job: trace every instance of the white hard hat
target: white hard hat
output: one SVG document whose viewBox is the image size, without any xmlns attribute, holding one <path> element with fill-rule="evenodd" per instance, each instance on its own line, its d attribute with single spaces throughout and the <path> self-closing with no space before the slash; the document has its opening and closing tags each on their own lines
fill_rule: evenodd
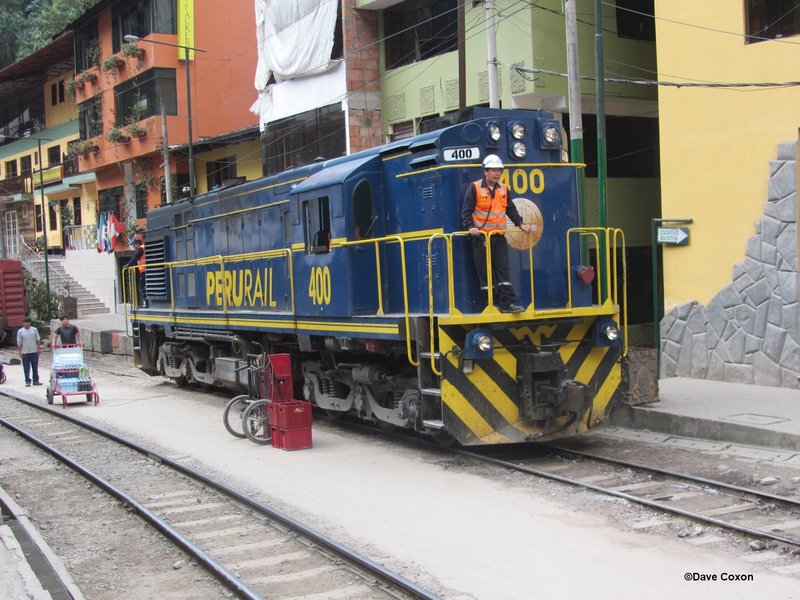
<svg viewBox="0 0 800 600">
<path fill-rule="evenodd" d="M 494 154 L 490 154 L 485 157 L 482 164 L 484 169 L 492 169 L 496 168 L 503 169 L 504 166 L 501 160 L 498 156 Z"/>
</svg>

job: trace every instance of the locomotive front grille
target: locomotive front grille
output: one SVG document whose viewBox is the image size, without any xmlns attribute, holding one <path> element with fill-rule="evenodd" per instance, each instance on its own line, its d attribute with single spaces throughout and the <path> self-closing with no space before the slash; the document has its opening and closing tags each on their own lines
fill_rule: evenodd
<svg viewBox="0 0 800 600">
<path fill-rule="evenodd" d="M 165 240 L 163 239 L 147 241 L 145 245 L 145 257 L 146 261 L 145 282 L 146 295 L 148 299 L 157 299 L 164 300 L 168 299 L 168 276 L 166 267 L 164 265 L 166 258 Z"/>
</svg>

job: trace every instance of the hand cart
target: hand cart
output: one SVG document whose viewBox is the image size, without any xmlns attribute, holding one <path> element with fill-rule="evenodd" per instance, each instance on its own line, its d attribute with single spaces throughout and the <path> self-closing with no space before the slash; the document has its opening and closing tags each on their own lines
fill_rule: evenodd
<svg viewBox="0 0 800 600">
<path fill-rule="evenodd" d="M 51 368 L 50 381 L 46 391 L 47 404 L 53 404 L 55 396 L 61 395 L 62 405 L 65 409 L 68 402 L 68 397 L 83 396 L 86 402 L 93 402 L 95 406 L 99 403 L 100 399 L 94 383 L 89 374 L 88 367 L 84 360 L 83 345 L 63 345 L 52 347 L 53 356 Z"/>
</svg>

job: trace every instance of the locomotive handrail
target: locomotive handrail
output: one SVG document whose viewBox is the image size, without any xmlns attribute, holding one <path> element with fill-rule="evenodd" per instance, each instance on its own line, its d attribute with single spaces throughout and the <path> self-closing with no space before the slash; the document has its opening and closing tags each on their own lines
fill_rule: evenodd
<svg viewBox="0 0 800 600">
<path fill-rule="evenodd" d="M 612 242 L 615 260 L 614 281 L 614 289 L 616 295 L 617 285 L 616 253 L 617 247 L 617 239 L 621 237 L 621 248 L 623 279 L 622 291 L 623 295 L 623 315 L 623 348 L 622 352 L 623 356 L 627 356 L 628 344 L 627 291 L 627 286 L 626 282 L 627 276 L 627 269 L 625 247 L 625 238 L 624 231 L 619 228 L 615 228 L 611 230 L 612 232 Z"/>
<path fill-rule="evenodd" d="M 412 366 L 419 367 L 419 362 L 415 360 L 412 353 L 411 340 L 410 319 L 408 295 L 407 272 L 405 250 L 405 241 L 402 235 L 390 235 L 368 240 L 360 240 L 340 242 L 337 246 L 345 247 L 365 244 L 368 243 L 374 243 L 376 248 L 376 261 L 378 272 L 378 279 L 379 299 L 380 305 L 379 309 L 382 313 L 382 304 L 380 268 L 380 261 L 378 253 L 378 243 L 385 241 L 388 243 L 400 243 L 400 251 L 404 308 L 404 315 L 405 331 L 407 355 L 409 362 Z"/>
<path fill-rule="evenodd" d="M 567 279 L 568 289 L 567 308 L 573 308 L 571 265 L 571 255 L 569 243 L 570 234 L 576 233 L 581 237 L 590 237 L 594 239 L 596 251 L 598 254 L 598 266 L 600 262 L 599 252 L 601 247 L 599 237 L 597 231 L 605 232 L 607 238 L 607 231 L 603 228 L 571 228 L 566 232 L 567 248 Z M 602 305 L 601 296 L 602 281 L 598 280 L 597 293 L 597 299 L 598 305 Z M 598 277 L 602 278 L 605 274 L 601 273 Z M 606 260 L 606 264 L 609 264 Z"/>
</svg>

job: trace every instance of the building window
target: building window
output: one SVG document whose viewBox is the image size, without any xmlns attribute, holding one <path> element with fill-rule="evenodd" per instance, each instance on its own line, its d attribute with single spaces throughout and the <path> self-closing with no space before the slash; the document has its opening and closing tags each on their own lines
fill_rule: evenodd
<svg viewBox="0 0 800 600">
<path fill-rule="evenodd" d="M 456 11 L 458 0 L 407 0 L 383 11 L 386 63 L 386 69 L 392 69 L 456 50 L 458 41 Z"/>
<path fill-rule="evenodd" d="M 120 187 L 111 188 L 99 191 L 99 212 L 112 213 L 118 218 L 120 218 L 121 212 L 121 206 L 123 198 L 123 186 L 118 186 Z"/>
<path fill-rule="evenodd" d="M 800 31 L 800 13 L 797 0 L 745 0 L 746 22 L 746 43 L 753 43 L 769 39 L 776 39 L 798 35 Z"/>
<path fill-rule="evenodd" d="M 7 256 L 13 257 L 17 255 L 18 251 L 18 223 L 16 211 L 8 211 L 5 215 L 5 230 L 6 252 Z"/>
<path fill-rule="evenodd" d="M 125 82 L 115 88 L 115 107 L 116 125 L 123 125 L 131 121 L 139 121 L 150 116 L 160 113 L 159 100 L 164 103 L 166 115 L 177 115 L 176 69 L 153 68 L 141 75 Z"/>
<path fill-rule="evenodd" d="M 81 199 L 78 197 L 72 199 L 72 207 L 73 225 L 78 226 L 82 226 L 82 214 Z"/>
<path fill-rule="evenodd" d="M 147 204 L 148 196 L 148 187 L 146 183 L 138 183 L 135 188 L 135 218 L 140 219 L 145 218 L 148 206 Z"/>
<path fill-rule="evenodd" d="M 29 176 L 32 172 L 31 161 L 31 157 L 32 156 L 29 155 L 20 157 L 20 167 L 21 175 L 25 176 Z"/>
<path fill-rule="evenodd" d="M 94 19 L 79 29 L 75 34 L 75 72 L 80 73 L 98 64 L 99 53 L 98 30 L 97 20 Z"/>
<path fill-rule="evenodd" d="M 80 138 L 86 140 L 101 135 L 103 131 L 102 112 L 102 96 L 99 95 L 78 105 L 79 126 Z"/>
<path fill-rule="evenodd" d="M 14 177 L 16 177 L 18 173 L 17 168 L 17 163 L 16 159 L 11 161 L 5 161 L 5 178 L 8 179 Z"/>
<path fill-rule="evenodd" d="M 48 162 L 48 166 L 50 166 L 61 163 L 62 158 L 61 153 L 60 145 L 56 145 L 48 148 L 47 150 Z"/>
<path fill-rule="evenodd" d="M 53 106 L 57 105 L 58 101 L 58 93 L 57 84 L 53 83 L 50 90 L 51 92 L 51 106 Z"/>
<path fill-rule="evenodd" d="M 312 163 L 320 157 L 326 159 L 346 155 L 345 136 L 345 116 L 340 104 L 335 104 L 310 111 L 268 124 L 265 135 L 266 157 L 266 174 L 273 174 Z"/>
<path fill-rule="evenodd" d="M 48 226 L 49 230 L 53 231 L 58 229 L 59 223 L 57 211 L 56 209 L 59 207 L 59 203 L 56 201 L 48 201 Z"/>
<path fill-rule="evenodd" d="M 41 205 L 37 204 L 34 208 L 35 208 L 35 229 L 36 233 L 42 232 L 42 209 Z"/>
<path fill-rule="evenodd" d="M 617 35 L 621 38 L 649 41 L 655 41 L 654 4 L 654 0 L 616 0 L 616 15 Z"/>
<path fill-rule="evenodd" d="M 134 0 L 126 2 L 119 2 L 112 9 L 112 48 L 114 53 L 119 52 L 124 41 L 124 36 L 131 34 L 142 38 L 152 33 L 162 33 L 173 34 L 177 33 L 177 28 L 175 14 L 175 0 Z"/>
<path fill-rule="evenodd" d="M 330 252 L 331 235 L 331 230 L 329 200 L 327 196 L 303 202 L 304 230 L 307 252 L 311 254 L 318 254 Z"/>
<path fill-rule="evenodd" d="M 236 161 L 235 157 L 229 157 L 207 162 L 207 180 L 208 190 L 223 187 L 227 181 L 236 179 L 237 175 Z"/>
</svg>

